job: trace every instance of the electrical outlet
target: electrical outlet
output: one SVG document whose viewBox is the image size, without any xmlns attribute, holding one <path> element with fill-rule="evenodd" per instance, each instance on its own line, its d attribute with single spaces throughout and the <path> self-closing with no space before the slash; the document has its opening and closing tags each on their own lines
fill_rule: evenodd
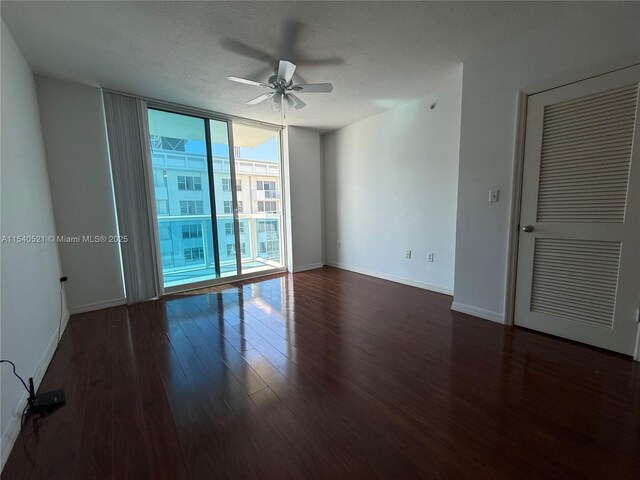
<svg viewBox="0 0 640 480">
<path fill-rule="evenodd" d="M 434 262 L 434 253 L 431 252 L 427 254 L 427 261 L 430 262 Z"/>
<path fill-rule="evenodd" d="M 405 254 L 405 256 L 407 259 L 411 259 L 411 250 L 407 250 Z"/>
<path fill-rule="evenodd" d="M 342 244 L 341 241 L 337 241 L 337 248 L 341 248 Z"/>
</svg>

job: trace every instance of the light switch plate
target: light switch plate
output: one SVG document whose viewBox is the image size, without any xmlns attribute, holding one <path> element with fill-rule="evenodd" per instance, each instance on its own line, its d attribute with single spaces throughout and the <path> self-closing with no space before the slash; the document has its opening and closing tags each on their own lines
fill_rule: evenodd
<svg viewBox="0 0 640 480">
<path fill-rule="evenodd" d="M 497 190 L 490 190 L 489 195 L 489 203 L 495 203 L 499 202 L 499 190 L 495 189 Z"/>
</svg>

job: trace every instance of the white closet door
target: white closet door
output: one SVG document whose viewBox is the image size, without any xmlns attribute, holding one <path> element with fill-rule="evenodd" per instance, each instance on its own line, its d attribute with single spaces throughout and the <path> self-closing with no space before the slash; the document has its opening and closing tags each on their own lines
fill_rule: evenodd
<svg viewBox="0 0 640 480">
<path fill-rule="evenodd" d="M 533 95 L 528 100 L 516 295 L 515 324 L 627 354 L 633 354 L 638 326 L 637 319 L 640 300 L 640 144 L 638 118 L 638 83 L 640 79 L 640 67 L 632 67 L 609 74 Z"/>
</svg>

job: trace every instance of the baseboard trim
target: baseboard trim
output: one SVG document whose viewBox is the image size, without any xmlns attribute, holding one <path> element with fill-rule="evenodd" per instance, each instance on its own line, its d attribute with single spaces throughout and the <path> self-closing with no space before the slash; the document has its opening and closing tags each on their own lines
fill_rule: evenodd
<svg viewBox="0 0 640 480">
<path fill-rule="evenodd" d="M 15 411 L 9 422 L 7 429 L 0 442 L 1 447 L 0 462 L 0 472 L 2 471 L 18 436 L 20 432 L 22 408 L 26 405 L 28 394 L 25 392 L 21 398 Z M 32 375 L 34 382 L 34 386 L 37 391 L 56 350 L 58 343 L 58 329 L 56 328 L 51 340 Z M 64 333 L 70 317 L 69 312 L 66 312 L 62 318 L 60 336 Z"/>
<path fill-rule="evenodd" d="M 352 267 L 341 263 L 327 261 L 326 265 L 345 270 L 373 277 L 419 288 L 452 296 L 454 291 L 437 285 L 427 284 L 427 283 L 410 280 L 374 271 Z"/>
<path fill-rule="evenodd" d="M 299 267 L 294 267 L 292 273 L 297 273 L 315 269 L 321 268 L 323 267 L 323 263 L 316 263 L 312 264 L 306 265 Z"/>
<path fill-rule="evenodd" d="M 451 310 L 481 318 L 487 320 L 502 324 L 505 324 L 505 319 L 504 314 L 499 314 L 499 313 L 460 303 L 454 301 L 451 306 Z"/>
<path fill-rule="evenodd" d="M 87 304 L 70 308 L 70 312 L 73 316 L 73 314 L 83 313 L 101 309 L 113 307 L 123 305 L 127 303 L 126 297 L 122 297 L 113 299 L 89 304 Z"/>
</svg>

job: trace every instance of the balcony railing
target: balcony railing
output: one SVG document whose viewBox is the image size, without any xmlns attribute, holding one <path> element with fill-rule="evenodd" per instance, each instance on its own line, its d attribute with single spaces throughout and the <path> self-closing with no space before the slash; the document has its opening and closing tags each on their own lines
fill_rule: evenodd
<svg viewBox="0 0 640 480">
<path fill-rule="evenodd" d="M 152 164 L 154 168 L 178 169 L 185 170 L 206 171 L 206 157 L 207 156 L 195 153 L 185 153 L 153 150 L 152 155 Z"/>
<path fill-rule="evenodd" d="M 251 174 L 258 175 L 275 176 L 279 176 L 280 172 L 279 165 L 266 162 L 257 162 L 242 160 L 236 160 L 236 173 L 241 174 Z"/>
<path fill-rule="evenodd" d="M 276 190 L 253 190 L 253 198 L 259 201 L 272 199 L 276 200 L 281 198 L 280 191 Z"/>
<path fill-rule="evenodd" d="M 152 154 L 152 164 L 154 168 L 159 168 L 202 171 L 206 171 L 206 155 L 195 153 L 172 151 L 153 149 Z M 239 173 L 269 176 L 279 176 L 280 172 L 279 165 L 268 162 L 255 161 L 251 160 L 236 159 L 236 172 Z M 229 172 L 229 158 L 213 157 L 213 163 L 214 171 L 219 172 Z"/>
</svg>

